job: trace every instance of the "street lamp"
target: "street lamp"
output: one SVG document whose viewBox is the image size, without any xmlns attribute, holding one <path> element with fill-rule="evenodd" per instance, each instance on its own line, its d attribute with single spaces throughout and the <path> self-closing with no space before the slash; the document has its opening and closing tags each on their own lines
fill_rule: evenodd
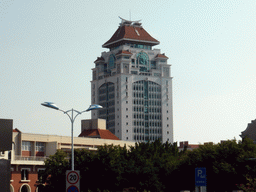
<svg viewBox="0 0 256 192">
<path fill-rule="evenodd" d="M 73 137 L 73 125 L 75 120 L 77 116 L 85 112 L 88 112 L 89 111 L 103 108 L 103 107 L 97 104 L 90 105 L 88 109 L 84 111 L 80 112 L 72 108 L 71 110 L 65 111 L 58 108 L 54 103 L 50 102 L 45 102 L 40 104 L 46 107 L 61 111 L 65 114 L 67 114 L 71 122 L 71 140 L 72 144 L 71 148 L 72 164 L 72 171 L 74 171 L 74 154 Z M 67 113 L 71 112 L 71 116 Z M 78 113 L 74 116 L 74 112 Z"/>
</svg>

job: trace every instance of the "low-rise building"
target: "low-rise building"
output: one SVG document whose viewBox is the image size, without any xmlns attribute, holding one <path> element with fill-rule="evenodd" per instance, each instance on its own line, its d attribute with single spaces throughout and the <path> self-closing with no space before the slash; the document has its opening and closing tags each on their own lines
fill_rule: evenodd
<svg viewBox="0 0 256 192">
<path fill-rule="evenodd" d="M 17 128 L 13 130 L 13 146 L 11 151 L 0 154 L 4 158 L 11 160 L 11 179 L 10 186 L 11 192 L 20 192 L 24 191 L 31 192 L 36 192 L 39 184 L 40 174 L 41 171 L 44 170 L 44 160 L 54 153 L 59 149 L 69 153 L 71 152 L 71 137 L 69 136 L 48 135 L 44 134 L 40 134 L 24 133 Z M 135 146 L 135 142 L 127 141 L 122 141 L 117 138 L 115 141 L 116 136 L 106 129 L 105 120 L 97 119 L 92 120 L 88 120 L 82 121 L 82 126 L 81 137 L 74 137 L 74 149 L 86 149 L 92 151 L 96 151 L 99 146 L 107 145 L 111 145 L 124 147 L 126 145 L 127 147 L 131 146 Z"/>
</svg>

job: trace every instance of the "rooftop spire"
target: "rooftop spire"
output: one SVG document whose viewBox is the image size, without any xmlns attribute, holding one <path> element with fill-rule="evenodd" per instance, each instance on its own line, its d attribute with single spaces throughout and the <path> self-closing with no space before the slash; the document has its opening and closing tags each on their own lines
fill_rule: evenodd
<svg viewBox="0 0 256 192">
<path fill-rule="evenodd" d="M 138 26 L 142 25 L 140 24 L 142 23 L 138 23 L 142 20 L 135 21 L 131 21 L 124 19 L 119 16 L 119 17 L 121 20 L 120 26 L 127 25 L 133 25 L 131 24 Z"/>
</svg>

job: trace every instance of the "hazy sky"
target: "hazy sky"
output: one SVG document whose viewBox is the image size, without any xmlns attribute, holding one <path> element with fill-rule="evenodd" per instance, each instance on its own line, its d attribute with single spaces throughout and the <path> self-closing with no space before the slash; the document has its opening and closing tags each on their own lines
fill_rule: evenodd
<svg viewBox="0 0 256 192">
<path fill-rule="evenodd" d="M 146 1 L 136 0 L 127 1 L 119 0 L 98 1 L 94 0 L 49 0 L 0 0 L 0 118 L 13 119 L 15 128 L 27 133 L 53 134 L 70 136 L 70 121 L 66 115 L 58 111 L 43 107 L 39 104 L 46 101 L 55 102 L 61 109 L 66 110 L 73 108 L 80 111 L 85 110 L 90 104 L 90 90 L 91 70 L 94 66 L 94 62 L 101 52 L 109 51 L 101 47 L 115 32 L 121 21 L 118 16 L 133 20 L 141 20 L 143 28 L 161 43 L 154 47 L 159 49 L 169 57 L 168 63 L 172 65 L 171 72 L 173 79 L 173 87 L 174 141 L 189 141 L 189 143 L 202 143 L 212 141 L 217 144 L 220 140 L 233 139 L 241 140 L 239 136 L 246 128 L 248 123 L 256 118 L 256 0 L 250 0 L 150 0 Z M 82 119 L 90 118 L 90 113 L 84 113 L 75 120 L 74 135 L 77 136 L 80 132 Z"/>
</svg>

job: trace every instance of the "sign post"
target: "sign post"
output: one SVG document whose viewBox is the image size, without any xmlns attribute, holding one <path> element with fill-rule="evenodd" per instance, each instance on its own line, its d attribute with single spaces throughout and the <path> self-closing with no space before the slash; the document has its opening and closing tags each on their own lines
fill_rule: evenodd
<svg viewBox="0 0 256 192">
<path fill-rule="evenodd" d="M 66 173 L 66 192 L 80 192 L 80 171 L 76 170 L 72 171 L 73 170 L 67 170 Z"/>
<path fill-rule="evenodd" d="M 206 192 L 206 168 L 195 168 L 195 180 L 196 192 Z"/>
</svg>

